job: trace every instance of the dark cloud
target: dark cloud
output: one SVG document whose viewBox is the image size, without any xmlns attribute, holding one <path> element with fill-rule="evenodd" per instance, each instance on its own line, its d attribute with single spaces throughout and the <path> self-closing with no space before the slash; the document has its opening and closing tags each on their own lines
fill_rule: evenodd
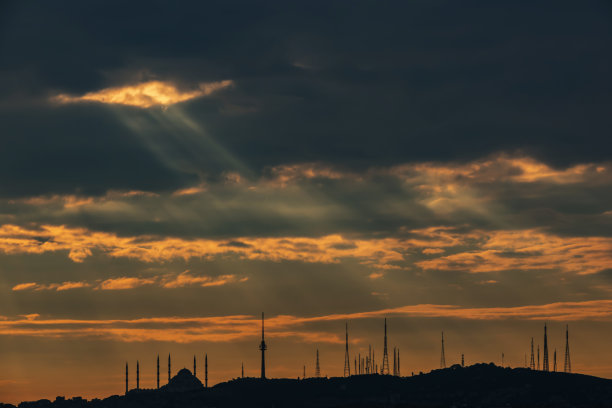
<svg viewBox="0 0 612 408">
<path fill-rule="evenodd" d="M 6 194 L 75 190 L 104 190 L 112 188 L 145 188 L 157 190 L 181 186 L 189 176 L 247 168 L 256 173 L 273 164 L 320 160 L 357 168 L 421 160 L 469 159 L 497 151 L 524 151 L 557 165 L 608 159 L 612 81 L 610 77 L 612 36 L 609 23 L 612 10 L 607 2 L 556 2 L 554 6 L 524 2 L 501 3 L 432 1 L 368 3 L 307 2 L 303 3 L 269 2 L 262 4 L 229 1 L 186 4 L 156 1 L 126 5 L 122 2 L 12 3 L 5 7 L 0 42 L 2 77 L 2 142 L 8 149 L 2 181 Z M 196 158 L 184 141 L 169 134 L 186 132 L 179 126 L 151 132 L 159 150 L 169 151 L 180 166 L 151 155 L 151 145 L 130 135 L 136 132 L 100 105 L 58 111 L 43 102 L 57 92 L 76 94 L 149 79 L 161 79 L 189 85 L 195 82 L 234 79 L 234 89 L 217 97 L 184 103 L 183 114 L 206 130 L 208 137 L 237 160 L 220 160 L 217 151 L 205 145 Z M 116 108 L 120 115 L 155 124 L 157 120 L 127 108 Z"/>
</svg>

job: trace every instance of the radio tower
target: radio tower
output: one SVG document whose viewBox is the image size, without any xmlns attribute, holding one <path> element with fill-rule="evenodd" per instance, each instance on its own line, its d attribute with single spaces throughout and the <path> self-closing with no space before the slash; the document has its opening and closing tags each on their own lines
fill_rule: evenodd
<svg viewBox="0 0 612 408">
<path fill-rule="evenodd" d="M 538 343 L 537 348 L 537 369 L 539 372 L 540 368 L 540 348 Z"/>
<path fill-rule="evenodd" d="M 557 358 L 556 347 L 554 350 L 554 359 L 553 372 L 556 372 L 557 370 Z"/>
<path fill-rule="evenodd" d="M 194 354 L 193 361 L 193 376 L 196 377 L 196 357 Z"/>
<path fill-rule="evenodd" d="M 159 389 L 160 385 L 160 372 L 159 357 L 159 353 L 157 356 L 157 389 Z"/>
<path fill-rule="evenodd" d="M 168 360 L 168 382 L 170 382 L 171 376 L 171 358 L 169 353 Z"/>
<path fill-rule="evenodd" d="M 464 360 L 464 355 L 462 352 L 461 359 L 461 367 L 465 367 Z"/>
<path fill-rule="evenodd" d="M 535 364 L 534 351 L 534 347 L 533 338 L 531 338 L 531 351 L 530 364 L 530 368 L 531 370 L 535 370 Z"/>
<path fill-rule="evenodd" d="M 394 347 L 393 362 L 393 376 L 397 376 L 397 352 L 396 347 Z"/>
<path fill-rule="evenodd" d="M 244 378 L 244 363 L 242 363 L 241 366 L 241 378 Z"/>
<path fill-rule="evenodd" d="M 317 348 L 316 353 L 316 361 L 315 376 L 316 378 L 320 378 L 320 373 L 319 356 L 319 351 Z"/>
<path fill-rule="evenodd" d="M 564 368 L 564 372 L 569 373 L 571 373 L 571 364 L 570 355 L 569 342 L 568 327 L 566 324 L 566 338 L 565 357 Z"/>
<path fill-rule="evenodd" d="M 261 352 L 261 378 L 265 380 L 265 352 L 267 348 L 264 338 L 264 314 L 262 311 L 262 340 L 260 344 L 259 348 Z"/>
<path fill-rule="evenodd" d="M 545 323 L 544 330 L 544 343 L 543 354 L 544 352 L 543 359 L 543 365 L 542 367 L 543 371 L 548 372 L 549 370 L 548 348 L 547 343 L 547 328 Z"/>
<path fill-rule="evenodd" d="M 344 376 L 346 377 L 350 376 L 350 363 L 349 359 L 348 338 L 348 325 L 346 322 L 345 331 L 345 353 L 344 372 Z"/>
<path fill-rule="evenodd" d="M 125 372 L 125 392 L 127 395 L 128 391 L 128 364 L 126 361 Z"/>
<path fill-rule="evenodd" d="M 205 354 L 205 388 L 208 388 L 208 367 L 207 354 Z"/>
<path fill-rule="evenodd" d="M 386 319 L 385 317 L 384 324 L 384 341 L 383 360 L 381 374 L 386 375 L 390 374 L 388 357 L 387 342 L 387 328 Z"/>
<path fill-rule="evenodd" d="M 443 333 L 442 331 L 441 344 L 441 353 L 440 364 L 440 368 L 446 368 L 445 356 L 444 343 L 444 338 Z"/>
<path fill-rule="evenodd" d="M 137 363 L 136 380 L 136 388 L 138 391 L 139 387 L 139 362 L 137 359 Z"/>
<path fill-rule="evenodd" d="M 401 376 L 400 363 L 400 351 L 398 347 L 397 354 L 397 376 Z"/>
</svg>

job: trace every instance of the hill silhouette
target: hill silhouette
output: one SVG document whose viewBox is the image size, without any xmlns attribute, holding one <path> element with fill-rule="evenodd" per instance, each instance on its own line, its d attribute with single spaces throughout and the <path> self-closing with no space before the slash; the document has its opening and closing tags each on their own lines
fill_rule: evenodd
<svg viewBox="0 0 612 408">
<path fill-rule="evenodd" d="M 479 364 L 468 367 L 456 366 L 410 377 L 400 377 L 377 375 L 362 375 L 345 378 L 275 379 L 263 380 L 255 378 L 236 379 L 207 389 L 187 370 L 182 370 L 165 386 L 157 390 L 132 390 L 125 395 L 87 401 L 79 398 L 67 400 L 59 397 L 54 401 L 44 400 L 20 403 L 19 408 L 143 408 L 240 407 L 293 407 L 316 408 L 349 407 L 530 407 L 612 407 L 612 380 L 577 374 L 543 372 L 520 368 L 514 369 L 498 367 L 492 364 Z M 0 404 L 4 408 L 10 408 L 14 406 Z"/>
</svg>

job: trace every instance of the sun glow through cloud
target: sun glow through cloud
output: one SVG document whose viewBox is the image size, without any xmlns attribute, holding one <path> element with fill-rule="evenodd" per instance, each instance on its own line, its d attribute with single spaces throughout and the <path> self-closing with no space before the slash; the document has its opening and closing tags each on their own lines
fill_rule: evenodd
<svg viewBox="0 0 612 408">
<path fill-rule="evenodd" d="M 169 82 L 159 81 L 151 81 L 138 84 L 104 89 L 87 93 L 81 96 L 73 96 L 65 94 L 56 95 L 52 100 L 61 104 L 85 102 L 97 102 L 105 104 L 111 104 L 133 106 L 143 108 L 149 108 L 155 106 L 168 106 L 189 100 L 210 95 L 215 92 L 233 85 L 233 81 L 229 80 L 205 83 L 200 83 L 197 88 L 189 90 L 180 90 L 173 84 Z"/>
</svg>

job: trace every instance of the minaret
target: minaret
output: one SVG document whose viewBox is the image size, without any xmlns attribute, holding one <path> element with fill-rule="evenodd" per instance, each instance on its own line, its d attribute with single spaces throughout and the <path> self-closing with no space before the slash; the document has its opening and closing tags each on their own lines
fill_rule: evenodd
<svg viewBox="0 0 612 408">
<path fill-rule="evenodd" d="M 205 354 L 205 388 L 208 388 L 208 365 L 207 354 Z"/>
<path fill-rule="evenodd" d="M 138 391 L 139 387 L 139 362 L 137 359 L 137 364 L 136 381 L 136 388 Z"/>
<path fill-rule="evenodd" d="M 446 368 L 445 357 L 444 342 L 444 338 L 443 333 L 442 331 L 441 342 L 441 353 L 440 364 L 440 368 Z"/>
<path fill-rule="evenodd" d="M 159 353 L 157 356 L 157 389 L 161 388 L 160 387 L 160 368 L 159 357 Z"/>
<path fill-rule="evenodd" d="M 547 327 L 545 323 L 544 330 L 544 338 L 543 359 L 543 371 L 548 372 L 549 370 L 548 348 L 547 343 Z"/>
<path fill-rule="evenodd" d="M 388 375 L 389 373 L 388 351 L 387 348 L 387 328 L 386 317 L 384 320 L 384 344 L 383 359 L 382 374 L 384 374 Z"/>
<path fill-rule="evenodd" d="M 569 342 L 568 325 L 566 325 L 566 344 L 565 353 L 564 372 L 567 373 L 571 373 L 571 364 L 570 355 Z"/>
<path fill-rule="evenodd" d="M 127 395 L 128 391 L 128 364 L 126 361 L 125 372 L 125 392 Z"/>
<path fill-rule="evenodd" d="M 320 372 L 319 355 L 319 351 L 317 348 L 316 353 L 316 361 L 315 376 L 316 378 L 320 378 Z"/>
<path fill-rule="evenodd" d="M 169 353 L 168 360 L 168 382 L 170 382 L 171 376 L 171 358 Z"/>
<path fill-rule="evenodd" d="M 348 338 L 348 323 L 346 323 L 345 328 L 345 353 L 344 372 L 344 376 L 346 377 L 350 376 L 350 363 L 349 359 Z"/>
<path fill-rule="evenodd" d="M 196 357 L 194 354 L 193 361 L 193 376 L 196 377 L 197 377 L 196 374 Z"/>
<path fill-rule="evenodd" d="M 531 339 L 531 349 L 530 364 L 530 368 L 531 370 L 535 370 L 535 362 L 534 351 L 534 347 L 533 336 Z"/>
<path fill-rule="evenodd" d="M 259 348 L 261 351 L 261 378 L 264 379 L 266 378 L 265 371 L 265 352 L 267 348 L 264 337 L 264 314 L 262 311 L 262 339 Z"/>
</svg>

